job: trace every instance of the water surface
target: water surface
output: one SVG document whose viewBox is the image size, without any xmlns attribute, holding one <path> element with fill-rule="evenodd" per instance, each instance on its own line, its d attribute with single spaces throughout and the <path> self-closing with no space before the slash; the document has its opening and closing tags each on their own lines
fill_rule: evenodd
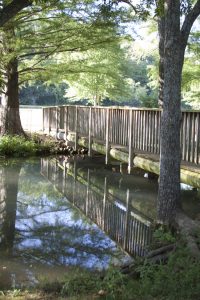
<svg viewBox="0 0 200 300">
<path fill-rule="evenodd" d="M 133 175 L 127 175 L 126 171 L 127 167 L 116 162 L 106 168 L 102 157 L 88 158 L 59 157 L 59 158 L 24 160 L 12 160 L 2 161 L 0 165 L 0 289 L 33 285 L 46 276 L 52 279 L 63 276 L 71 268 L 78 267 L 100 270 L 106 268 L 110 264 L 118 264 L 129 260 L 130 256 L 146 254 L 151 238 L 151 225 L 156 215 L 157 181 L 144 178 L 144 173 L 136 168 Z M 182 193 L 183 200 L 182 205 L 189 215 L 196 219 L 200 217 L 200 198 L 198 192 L 187 190 Z"/>
</svg>

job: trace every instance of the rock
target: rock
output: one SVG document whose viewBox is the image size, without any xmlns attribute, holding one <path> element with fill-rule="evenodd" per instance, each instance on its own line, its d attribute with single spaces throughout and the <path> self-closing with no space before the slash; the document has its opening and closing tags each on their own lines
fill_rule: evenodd
<svg viewBox="0 0 200 300">
<path fill-rule="evenodd" d="M 107 294 L 108 293 L 104 290 L 99 290 L 98 293 L 98 295 L 103 296 Z"/>
</svg>

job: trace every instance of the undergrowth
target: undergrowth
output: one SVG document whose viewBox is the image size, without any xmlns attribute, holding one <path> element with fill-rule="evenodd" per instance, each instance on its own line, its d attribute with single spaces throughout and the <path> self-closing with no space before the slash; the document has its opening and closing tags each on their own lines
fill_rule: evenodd
<svg viewBox="0 0 200 300">
<path fill-rule="evenodd" d="M 27 156 L 52 153 L 51 152 L 53 149 L 53 143 L 49 141 L 39 142 L 39 141 L 35 139 L 35 137 L 27 139 L 23 137 L 19 136 L 11 136 L 7 135 L 0 138 L 0 156 L 24 157 Z"/>
<path fill-rule="evenodd" d="M 185 246 L 179 246 L 174 253 L 171 254 L 167 264 L 150 264 L 145 260 L 137 266 L 137 272 L 138 270 L 141 276 L 137 279 L 133 278 L 129 275 L 123 275 L 117 268 L 112 268 L 107 271 L 104 277 L 101 277 L 100 275 L 87 272 L 78 272 L 71 276 L 66 276 L 61 284 L 57 288 L 56 292 L 63 296 L 79 296 L 80 300 L 82 295 L 94 294 L 101 299 L 116 300 L 114 299 L 125 300 L 149 300 L 153 299 L 166 300 L 179 300 L 200 299 L 200 261 L 193 259 Z M 48 292 L 48 284 L 44 282 L 39 287 L 46 292 Z M 52 284 L 50 290 L 52 293 Z"/>
</svg>

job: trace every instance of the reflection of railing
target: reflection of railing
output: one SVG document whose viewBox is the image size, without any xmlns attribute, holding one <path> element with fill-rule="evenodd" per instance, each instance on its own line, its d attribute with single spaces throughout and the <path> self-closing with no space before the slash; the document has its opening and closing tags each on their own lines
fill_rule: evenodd
<svg viewBox="0 0 200 300">
<path fill-rule="evenodd" d="M 75 163 L 73 170 L 67 169 L 65 164 L 61 164 L 55 160 L 42 159 L 41 168 L 42 174 L 50 180 L 56 187 L 60 191 L 66 196 L 68 200 L 90 219 L 98 225 L 102 229 L 127 252 L 132 255 L 137 255 L 142 256 L 145 254 L 151 239 L 151 222 L 138 214 L 131 206 L 130 203 L 129 190 L 127 190 L 126 199 L 126 203 L 122 202 L 118 199 L 115 199 L 112 195 L 108 193 L 106 176 L 103 189 L 99 189 L 90 183 L 90 171 L 88 170 L 87 180 L 77 174 L 76 165 Z"/>
<path fill-rule="evenodd" d="M 43 128 L 48 131 L 61 129 L 65 131 L 65 133 L 71 132 L 75 132 L 76 136 L 81 136 L 88 137 L 89 143 L 94 139 L 102 141 L 104 144 L 121 145 L 129 148 L 129 152 L 136 151 L 143 151 L 155 154 L 159 154 L 160 150 L 160 124 L 161 110 L 157 109 L 128 108 L 110 107 L 109 108 L 103 107 L 66 106 L 61 106 L 59 107 L 49 107 L 43 108 Z M 182 160 L 193 163 L 199 164 L 200 160 L 200 147 L 199 143 L 200 137 L 200 111 L 182 111 L 181 138 Z"/>
</svg>

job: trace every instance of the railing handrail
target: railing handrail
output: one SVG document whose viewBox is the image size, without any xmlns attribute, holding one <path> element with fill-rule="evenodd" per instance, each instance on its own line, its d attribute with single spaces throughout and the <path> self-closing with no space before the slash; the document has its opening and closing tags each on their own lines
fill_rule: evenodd
<svg viewBox="0 0 200 300">
<path fill-rule="evenodd" d="M 40 106 L 40 108 L 48 109 L 49 108 L 66 107 L 75 107 L 86 108 L 90 108 L 95 109 L 93 108 L 106 109 L 118 109 L 122 110 L 145 111 L 163 111 L 163 109 L 161 108 L 153 108 L 141 107 L 123 106 L 97 106 L 81 105 L 65 104 L 67 105 L 63 104 L 62 105 L 58 105 L 44 106 Z M 192 112 L 196 113 L 200 113 L 200 110 L 185 109 L 181 109 L 181 112 L 187 112 L 192 113 Z"/>
<path fill-rule="evenodd" d="M 49 134 L 52 129 L 58 131 L 63 128 L 67 137 L 67 132 L 75 132 L 75 149 L 78 144 L 78 137 L 83 136 L 88 137 L 89 145 L 89 153 L 91 153 L 91 145 L 93 139 L 100 140 L 106 145 L 106 164 L 108 160 L 110 145 L 119 145 L 129 148 L 129 169 L 131 169 L 133 151 L 140 151 L 158 155 L 160 152 L 160 129 L 162 110 L 158 108 L 149 109 L 147 108 L 112 106 L 95 106 L 73 105 L 63 105 L 61 106 L 52 106 L 43 108 L 43 130 L 48 129 Z M 182 160 L 188 162 L 199 164 L 200 160 L 200 111 L 182 110 L 182 121 L 180 131 L 180 140 L 182 152 Z"/>
</svg>

